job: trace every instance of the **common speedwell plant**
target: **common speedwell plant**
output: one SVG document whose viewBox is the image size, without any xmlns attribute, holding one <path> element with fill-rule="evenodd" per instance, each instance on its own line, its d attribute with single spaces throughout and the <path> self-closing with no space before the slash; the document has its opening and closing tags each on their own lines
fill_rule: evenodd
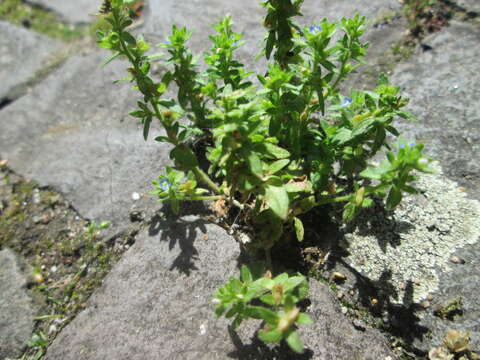
<svg viewBox="0 0 480 360">
<path fill-rule="evenodd" d="M 341 83 L 361 65 L 368 45 L 359 39 L 365 30 L 365 18 L 359 16 L 336 23 L 325 20 L 303 28 L 293 22 L 293 18 L 300 15 L 301 0 L 265 0 L 262 4 L 267 13 L 264 22 L 267 32 L 262 53 L 268 59 L 266 71 L 256 75 L 258 81 L 254 83 L 252 74 L 235 57 L 235 51 L 243 45 L 241 34 L 234 32 L 231 18 L 227 16 L 214 25 L 215 33 L 209 37 L 213 46 L 203 54 L 206 69 L 202 72 L 187 44 L 192 33 L 187 28 L 174 26 L 166 42 L 160 45 L 168 55 L 166 62 L 169 68 L 159 80 L 151 76 L 151 58 L 147 53 L 151 46 L 141 37 L 134 37 L 127 28 L 132 24 L 127 0 L 105 0 L 101 11 L 111 30 L 99 34 L 99 46 L 112 50 L 114 54 L 108 61 L 120 56 L 130 61 L 128 80 L 135 84 L 142 97 L 132 115 L 142 121 L 145 140 L 153 123 L 163 129 L 163 134 L 154 140 L 171 144 L 170 157 L 174 163 L 155 183 L 155 193 L 161 201 L 169 201 L 177 214 L 182 200 L 221 200 L 240 209 L 243 220 L 255 234 L 250 246 L 266 250 L 268 272 L 255 279 L 246 267 L 242 268 L 242 280 L 232 279 L 215 294 L 218 315 L 235 316 L 234 325 L 249 317 L 263 319 L 267 327 L 258 334 L 263 341 L 274 342 L 285 339 L 293 350 L 301 351 L 303 346 L 295 330 L 297 324 L 307 324 L 311 320 L 294 305 L 306 295 L 305 277 L 281 274 L 271 279 L 270 250 L 286 232 L 293 230 L 298 240 L 303 241 L 304 229 L 300 216 L 316 207 L 328 204 L 343 204 L 343 219 L 347 222 L 352 220 L 362 208 L 371 207 L 374 198 L 386 198 L 386 208 L 392 209 L 400 203 L 403 192 L 414 193 L 412 171 L 429 172 L 428 160 L 422 153 L 423 145 L 398 141 L 392 145 L 387 142 L 388 137 L 399 137 L 393 121 L 399 118 L 410 119 L 411 115 L 403 109 L 408 101 L 400 96 L 398 87 L 391 86 L 384 75 L 374 91 L 352 91 L 347 97 L 340 92 Z M 208 171 L 202 170 L 191 144 L 199 141 L 208 144 L 204 155 L 210 164 Z M 388 159 L 377 167 L 368 161 L 384 148 Z M 165 97 L 167 89 L 176 89 L 176 98 Z M 258 298 L 265 307 L 251 305 Z"/>
</svg>

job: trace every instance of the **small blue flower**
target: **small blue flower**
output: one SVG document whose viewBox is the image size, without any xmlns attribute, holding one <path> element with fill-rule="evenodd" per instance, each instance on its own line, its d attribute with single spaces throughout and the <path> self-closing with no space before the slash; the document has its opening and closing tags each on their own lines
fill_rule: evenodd
<svg viewBox="0 0 480 360">
<path fill-rule="evenodd" d="M 402 149 L 406 148 L 406 146 L 410 147 L 411 148 L 415 146 L 415 144 L 413 143 L 409 143 L 408 145 L 404 144 L 401 144 L 400 147 Z"/>
<path fill-rule="evenodd" d="M 169 191 L 167 190 L 171 187 L 171 183 L 168 182 L 167 178 L 164 178 L 160 181 L 159 186 L 163 191 Z"/>
<path fill-rule="evenodd" d="M 348 97 L 344 96 L 346 97 L 343 97 L 343 100 L 341 104 L 339 105 L 343 107 L 347 107 L 352 103 L 352 99 Z"/>
<path fill-rule="evenodd" d="M 321 28 L 317 25 L 313 25 L 315 26 L 310 26 L 309 29 L 310 33 L 315 34 L 319 32 L 320 32 Z"/>
</svg>

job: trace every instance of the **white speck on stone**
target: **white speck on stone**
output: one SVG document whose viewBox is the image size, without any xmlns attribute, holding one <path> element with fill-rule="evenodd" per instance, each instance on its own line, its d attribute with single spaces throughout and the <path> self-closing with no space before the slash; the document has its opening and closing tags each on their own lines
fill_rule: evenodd
<svg viewBox="0 0 480 360">
<path fill-rule="evenodd" d="M 57 332 L 58 329 L 57 328 L 55 325 L 52 325 L 49 327 L 48 334 L 52 334 Z"/>
<path fill-rule="evenodd" d="M 201 324 L 200 327 L 200 335 L 205 335 L 207 331 L 206 325 L 205 324 Z"/>
<path fill-rule="evenodd" d="M 391 272 L 389 283 L 396 288 L 399 297 L 389 299 L 394 303 L 403 303 L 408 286 L 402 285 L 410 283 L 413 287 L 413 303 L 419 303 L 439 287 L 439 275 L 436 271 L 446 272 L 451 270 L 450 261 L 456 249 L 476 243 L 480 236 L 480 202 L 467 198 L 467 194 L 459 190 L 457 184 L 444 176 L 438 163 L 431 164 L 437 174 L 420 174 L 415 186 L 421 190 L 419 194 L 406 196 L 390 218 L 372 209 L 367 209 L 357 218 L 357 228 L 343 226 L 343 230 L 350 255 L 345 259 L 352 267 L 372 280 L 379 282 L 385 272 Z"/>
<path fill-rule="evenodd" d="M 140 198 L 141 197 L 139 193 L 135 192 L 132 193 L 132 198 L 134 201 L 138 201 Z"/>
</svg>

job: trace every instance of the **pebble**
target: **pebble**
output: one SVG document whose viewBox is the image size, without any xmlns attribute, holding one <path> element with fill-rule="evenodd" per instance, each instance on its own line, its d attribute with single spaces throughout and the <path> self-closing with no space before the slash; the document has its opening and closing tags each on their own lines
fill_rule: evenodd
<svg viewBox="0 0 480 360">
<path fill-rule="evenodd" d="M 348 308 L 347 308 L 344 306 L 342 306 L 341 309 L 342 314 L 344 314 L 344 315 L 348 313 Z"/>
<path fill-rule="evenodd" d="M 43 216 L 34 216 L 33 219 L 34 223 L 37 224 L 48 224 L 51 220 L 50 216 L 46 215 L 41 215 Z"/>
<path fill-rule="evenodd" d="M 132 200 L 136 201 L 140 200 L 141 197 L 139 193 L 135 192 L 133 193 L 132 194 Z"/>
<path fill-rule="evenodd" d="M 35 204 L 39 204 L 41 201 L 40 191 L 38 189 L 34 189 L 33 192 L 32 198 L 32 202 Z"/>
<path fill-rule="evenodd" d="M 429 308 L 431 305 L 431 303 L 429 301 L 425 300 L 426 301 L 422 301 L 420 304 L 421 307 L 425 309 Z"/>
<path fill-rule="evenodd" d="M 53 265 L 50 270 L 53 274 L 54 273 L 58 270 L 58 267 L 54 265 L 54 267 Z"/>
<path fill-rule="evenodd" d="M 8 163 L 8 160 L 0 160 L 0 169 L 4 168 Z"/>
<path fill-rule="evenodd" d="M 343 274 L 339 272 L 333 272 L 331 276 L 332 280 L 336 282 L 342 282 L 346 280 L 347 279 L 346 275 Z"/>
<path fill-rule="evenodd" d="M 362 321 L 358 320 L 359 319 L 354 319 L 352 323 L 353 323 L 353 325 L 357 330 L 364 331 L 366 330 L 366 328 Z"/>
<path fill-rule="evenodd" d="M 144 220 L 144 216 L 142 212 L 140 211 L 133 211 L 129 213 L 131 222 L 140 222 Z"/>
<path fill-rule="evenodd" d="M 450 258 L 450 262 L 454 263 L 455 264 L 465 264 L 465 260 L 457 256 L 453 256 Z"/>
<path fill-rule="evenodd" d="M 200 327 L 200 335 L 205 335 L 207 331 L 206 326 L 205 324 L 201 324 Z"/>
<path fill-rule="evenodd" d="M 34 273 L 33 275 L 33 279 L 35 282 L 39 284 L 43 282 L 44 280 L 43 276 L 41 275 L 43 274 L 38 273 Z"/>
<path fill-rule="evenodd" d="M 52 334 L 56 333 L 58 329 L 55 325 L 52 325 L 49 327 L 48 334 Z"/>
</svg>

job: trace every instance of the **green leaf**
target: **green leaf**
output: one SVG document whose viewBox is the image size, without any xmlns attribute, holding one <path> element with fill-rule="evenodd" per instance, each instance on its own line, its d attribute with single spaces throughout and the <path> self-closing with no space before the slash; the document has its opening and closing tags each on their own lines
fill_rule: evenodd
<svg viewBox="0 0 480 360">
<path fill-rule="evenodd" d="M 305 277 L 301 276 L 293 276 L 286 280 L 284 284 L 284 293 L 286 293 L 294 289 L 305 281 Z"/>
<path fill-rule="evenodd" d="M 195 155 L 191 149 L 184 145 L 179 145 L 171 151 L 171 156 L 178 164 L 182 169 L 186 170 L 190 170 L 199 165 Z"/>
<path fill-rule="evenodd" d="M 266 58 L 269 59 L 275 43 L 276 36 L 274 31 L 270 31 L 266 42 L 266 46 L 265 50 L 266 54 Z"/>
<path fill-rule="evenodd" d="M 250 152 L 247 158 L 250 169 L 252 173 L 256 176 L 260 178 L 263 176 L 263 169 L 262 162 L 257 154 Z"/>
<path fill-rule="evenodd" d="M 144 118 L 143 123 L 144 126 L 143 131 L 143 136 L 145 140 L 147 140 L 149 132 L 150 126 L 152 119 L 152 117 L 150 116 L 148 116 Z"/>
<path fill-rule="evenodd" d="M 267 204 L 276 216 L 283 220 L 287 219 L 289 208 L 289 199 L 288 194 L 284 186 L 276 186 L 267 184 L 265 190 L 265 194 L 264 199 Z"/>
<path fill-rule="evenodd" d="M 349 203 L 345 205 L 344 210 L 342 215 L 343 221 L 347 222 L 347 223 L 352 221 L 355 217 L 357 210 L 357 209 L 354 203 L 350 202 Z"/>
<path fill-rule="evenodd" d="M 256 319 L 262 319 L 269 324 L 276 324 L 278 321 L 278 315 L 273 311 L 264 307 L 260 306 L 252 306 L 248 308 L 248 314 L 252 317 Z"/>
<path fill-rule="evenodd" d="M 275 301 L 273 296 L 270 292 L 269 294 L 264 295 L 260 297 L 260 300 L 266 304 L 269 305 L 273 306 L 275 305 Z"/>
<path fill-rule="evenodd" d="M 310 325 L 314 323 L 310 316 L 304 313 L 300 313 L 296 321 L 298 324 L 305 325 Z"/>
<path fill-rule="evenodd" d="M 387 198 L 386 205 L 386 206 L 388 210 L 392 210 L 401 202 L 402 196 L 401 190 L 396 186 L 394 184 L 390 190 L 390 191 Z"/>
<path fill-rule="evenodd" d="M 274 343 L 279 342 L 282 338 L 282 333 L 280 330 L 274 329 L 269 331 L 261 330 L 259 331 L 258 336 L 263 342 L 268 343 Z"/>
<path fill-rule="evenodd" d="M 264 277 L 262 277 L 254 282 L 254 284 L 258 284 L 260 286 L 265 289 L 272 290 L 275 285 L 275 283 L 272 279 Z"/>
<path fill-rule="evenodd" d="M 251 283 L 252 281 L 252 275 L 249 269 L 246 265 L 242 265 L 241 270 L 241 278 L 244 283 Z"/>
<path fill-rule="evenodd" d="M 304 238 L 304 227 L 302 222 L 299 218 L 295 217 L 294 218 L 294 225 L 297 238 L 298 242 L 302 242 Z"/>
<path fill-rule="evenodd" d="M 286 341 L 287 343 L 292 350 L 298 353 L 303 353 L 304 349 L 304 346 L 302 341 L 300 337 L 296 331 L 293 331 L 287 336 Z"/>
<path fill-rule="evenodd" d="M 379 180 L 381 179 L 383 173 L 382 169 L 375 167 L 369 167 L 358 174 L 361 176 L 365 178 Z"/>
<path fill-rule="evenodd" d="M 271 143 L 264 143 L 265 148 L 267 153 L 277 159 L 284 159 L 290 157 L 290 152 L 278 146 Z"/>
<path fill-rule="evenodd" d="M 278 160 L 270 164 L 268 168 L 268 174 L 272 175 L 276 173 L 281 170 L 290 163 L 290 160 L 288 159 L 281 159 L 283 160 Z"/>
</svg>

